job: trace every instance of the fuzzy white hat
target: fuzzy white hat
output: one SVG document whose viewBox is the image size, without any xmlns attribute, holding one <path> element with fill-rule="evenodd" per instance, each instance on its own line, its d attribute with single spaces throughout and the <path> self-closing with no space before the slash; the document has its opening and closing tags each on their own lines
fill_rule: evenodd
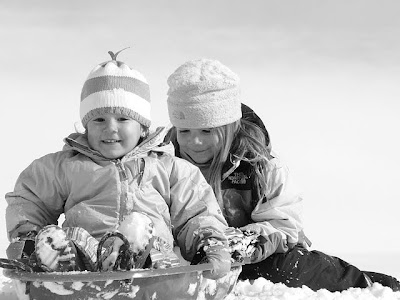
<svg viewBox="0 0 400 300">
<path fill-rule="evenodd" d="M 137 121 L 146 127 L 150 127 L 151 123 L 150 93 L 147 81 L 143 75 L 122 62 L 116 60 L 116 57 L 122 50 L 115 54 L 109 50 L 112 60 L 97 65 L 90 73 L 82 88 L 80 108 L 80 115 L 83 126 L 86 127 L 89 120 L 104 113 L 115 113 L 127 116 Z"/>
<path fill-rule="evenodd" d="M 174 126 L 182 128 L 211 128 L 229 124 L 238 120 L 242 117 L 240 96 L 239 77 L 227 67 L 217 60 L 203 59 L 189 61 L 180 66 L 167 80 L 169 87 L 167 101 L 170 121 Z"/>
</svg>

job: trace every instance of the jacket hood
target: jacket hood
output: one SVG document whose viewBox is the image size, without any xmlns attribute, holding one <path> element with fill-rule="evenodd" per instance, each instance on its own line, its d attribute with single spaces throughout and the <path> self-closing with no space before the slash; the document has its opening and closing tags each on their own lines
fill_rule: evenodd
<svg viewBox="0 0 400 300">
<path fill-rule="evenodd" d="M 165 136 L 169 129 L 170 128 L 164 127 L 157 127 L 154 132 L 150 133 L 146 139 L 144 140 L 128 153 L 120 159 L 123 161 L 147 156 L 149 152 L 164 153 L 171 155 L 174 155 L 174 148 L 172 143 L 167 143 L 163 142 Z M 73 133 L 64 139 L 65 145 L 63 146 L 63 150 L 73 150 L 83 154 L 97 161 L 110 161 L 110 159 L 106 158 L 99 152 L 91 148 L 90 147 L 86 135 L 81 133 Z"/>
</svg>

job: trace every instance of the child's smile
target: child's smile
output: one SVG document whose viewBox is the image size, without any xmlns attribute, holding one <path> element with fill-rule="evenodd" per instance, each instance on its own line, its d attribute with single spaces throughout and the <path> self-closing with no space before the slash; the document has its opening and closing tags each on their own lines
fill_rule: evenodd
<svg viewBox="0 0 400 300">
<path fill-rule="evenodd" d="M 104 143 L 108 144 L 117 143 L 121 142 L 121 140 L 103 140 Z"/>
</svg>

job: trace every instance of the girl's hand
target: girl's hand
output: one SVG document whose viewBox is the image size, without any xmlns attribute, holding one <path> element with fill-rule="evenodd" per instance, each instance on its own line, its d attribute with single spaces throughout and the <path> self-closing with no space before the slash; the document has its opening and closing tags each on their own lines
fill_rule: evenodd
<svg viewBox="0 0 400 300">
<path fill-rule="evenodd" d="M 251 224 L 246 225 L 242 227 L 240 227 L 240 230 L 243 232 L 247 231 L 248 232 L 253 234 L 257 234 L 260 235 L 261 233 L 261 227 L 255 223 L 251 223 Z"/>
<path fill-rule="evenodd" d="M 205 258 L 204 262 L 208 262 L 212 264 L 212 271 L 205 271 L 202 275 L 206 278 L 213 279 L 217 279 L 227 275 L 231 268 L 231 254 L 229 250 L 225 244 L 221 241 L 216 240 L 212 238 L 206 240 L 202 248 L 205 254 Z"/>
<path fill-rule="evenodd" d="M 282 238 L 281 234 L 277 232 L 271 234 L 267 236 L 261 235 L 261 226 L 255 223 L 252 223 L 240 228 L 244 232 L 254 233 L 258 235 L 257 241 L 252 247 L 252 252 L 250 257 L 251 263 L 256 263 L 266 259 L 269 256 L 275 253 L 277 245 Z"/>
<path fill-rule="evenodd" d="M 230 253 L 227 248 L 220 246 L 212 246 L 205 249 L 206 256 L 208 261 L 212 264 L 213 269 L 210 271 L 205 271 L 203 274 L 205 278 L 216 279 L 220 278 L 226 275 L 231 269 L 231 257 Z"/>
</svg>

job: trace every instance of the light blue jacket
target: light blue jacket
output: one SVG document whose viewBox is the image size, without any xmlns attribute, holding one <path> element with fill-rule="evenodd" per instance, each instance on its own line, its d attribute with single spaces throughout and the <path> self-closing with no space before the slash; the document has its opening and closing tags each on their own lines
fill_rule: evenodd
<svg viewBox="0 0 400 300">
<path fill-rule="evenodd" d="M 14 191 L 5 195 L 8 205 L 6 212 L 6 220 L 8 236 L 11 241 L 21 233 L 40 229 L 49 224 L 56 224 L 60 214 L 65 213 L 64 227 L 82 227 L 99 240 L 106 232 L 115 230 L 126 215 L 133 211 L 144 212 L 152 218 L 157 236 L 161 237 L 171 245 L 176 241 L 185 259 L 190 260 L 196 252 L 204 239 L 204 234 L 226 243 L 226 239 L 223 233 L 227 226 L 212 190 L 197 167 L 168 153 L 173 153 L 172 145 L 160 145 L 164 136 L 164 130 L 160 128 L 147 139 L 122 158 L 117 160 L 106 159 L 99 153 L 89 148 L 85 135 L 75 133 L 66 138 L 64 150 L 49 154 L 36 160 L 19 175 Z"/>
</svg>

